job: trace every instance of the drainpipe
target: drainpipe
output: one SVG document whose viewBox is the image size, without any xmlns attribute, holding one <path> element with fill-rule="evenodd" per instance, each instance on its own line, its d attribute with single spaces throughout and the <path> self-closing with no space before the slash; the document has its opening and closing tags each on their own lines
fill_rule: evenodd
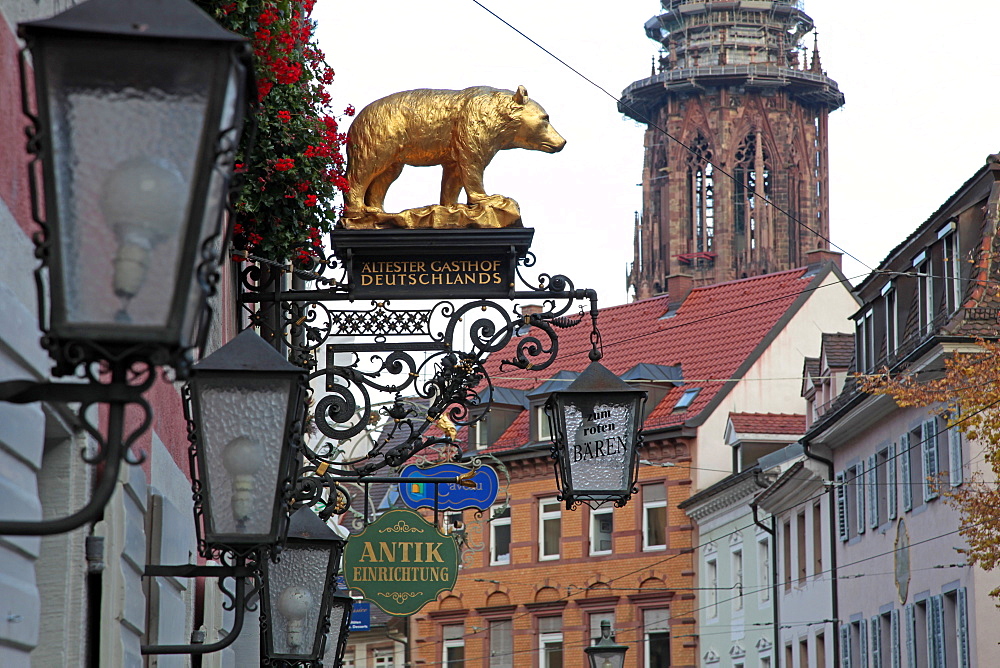
<svg viewBox="0 0 1000 668">
<path fill-rule="evenodd" d="M 830 571 L 831 575 L 831 608 L 834 632 L 833 636 L 834 660 L 833 665 L 840 665 L 840 625 L 838 603 L 838 587 L 836 547 L 838 539 L 836 525 L 838 521 L 835 494 L 829 494 L 829 527 L 831 551 L 830 555 L 831 565 Z M 808 442 L 804 438 L 802 442 L 804 454 L 808 457 L 827 465 L 827 479 L 834 482 L 834 465 L 833 461 L 812 451 Z"/>
<path fill-rule="evenodd" d="M 772 625 L 774 661 L 774 665 L 778 666 L 781 655 L 780 630 L 778 623 L 779 615 L 779 600 L 778 596 L 779 590 L 778 584 L 776 528 L 776 517 L 772 513 L 770 528 L 759 520 L 757 502 L 751 502 L 751 506 L 754 524 L 770 535 L 771 539 L 771 568 L 772 590 L 771 596 L 772 604 Z M 766 488 L 770 485 L 761 479 L 760 471 L 754 477 L 756 484 L 762 488 Z"/>
</svg>

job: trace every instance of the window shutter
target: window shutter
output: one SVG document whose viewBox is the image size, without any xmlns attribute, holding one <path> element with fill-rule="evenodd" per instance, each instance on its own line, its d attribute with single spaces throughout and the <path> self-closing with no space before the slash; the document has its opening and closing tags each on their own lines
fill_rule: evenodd
<svg viewBox="0 0 1000 668">
<path fill-rule="evenodd" d="M 902 504 L 904 512 L 912 510 L 912 478 L 910 468 L 911 458 L 909 433 L 901 435 L 899 456 L 900 464 L 900 474 L 902 489 Z"/>
<path fill-rule="evenodd" d="M 859 623 L 859 655 L 858 660 L 856 663 L 859 668 L 868 668 L 869 663 L 868 636 L 868 625 L 866 619 L 861 619 Z"/>
<path fill-rule="evenodd" d="M 862 462 L 855 466 L 854 471 L 855 475 L 856 507 L 856 521 L 858 534 L 863 534 L 866 530 L 867 521 L 866 514 L 866 480 L 864 463 Z"/>
<path fill-rule="evenodd" d="M 899 609 L 893 609 L 890 614 L 890 641 L 891 645 L 890 668 L 901 668 L 900 624 L 899 617 Z"/>
<path fill-rule="evenodd" d="M 948 660 L 945 656 L 944 645 L 944 598 L 939 594 L 927 599 L 927 662 L 928 668 L 947 668 L 946 664 Z"/>
<path fill-rule="evenodd" d="M 872 455 L 868 459 L 867 467 L 866 486 L 868 490 L 867 496 L 868 500 L 869 523 L 872 529 L 877 529 L 879 525 L 878 506 L 878 499 L 881 492 L 878 488 L 877 482 L 876 461 L 876 456 Z"/>
<path fill-rule="evenodd" d="M 956 596 L 956 620 L 958 640 L 959 664 L 959 668 L 971 668 L 970 651 L 970 643 L 968 625 L 967 602 L 967 591 L 965 587 L 957 589 Z"/>
<path fill-rule="evenodd" d="M 887 513 L 888 519 L 896 519 L 897 515 L 897 478 L 896 455 L 896 443 L 889 444 L 887 460 L 885 464 L 887 468 L 886 472 L 887 490 Z"/>
<path fill-rule="evenodd" d="M 938 465 L 936 422 L 932 419 L 924 422 L 922 426 L 922 446 L 924 467 L 922 485 L 924 502 L 929 501 L 939 496 L 933 488 L 933 484 L 937 483 Z"/>
<path fill-rule="evenodd" d="M 949 457 L 949 481 L 952 487 L 959 486 L 964 482 L 963 467 L 962 444 L 962 436 L 958 427 L 951 427 L 948 431 Z"/>
<path fill-rule="evenodd" d="M 871 641 L 872 668 L 883 668 L 883 652 L 881 644 L 880 617 L 878 615 L 871 617 L 870 621 Z"/>
<path fill-rule="evenodd" d="M 914 604 L 910 603 L 905 606 L 905 628 L 907 655 L 907 668 L 917 668 L 916 645 L 916 630 Z"/>
<path fill-rule="evenodd" d="M 842 668 L 852 668 L 851 656 L 850 627 L 850 623 L 842 623 L 840 629 L 840 644 L 841 664 Z"/>
<path fill-rule="evenodd" d="M 836 502 L 837 508 L 838 534 L 840 541 L 847 541 L 849 537 L 849 527 L 848 523 L 846 501 L 845 472 L 840 472 L 835 475 Z"/>
</svg>

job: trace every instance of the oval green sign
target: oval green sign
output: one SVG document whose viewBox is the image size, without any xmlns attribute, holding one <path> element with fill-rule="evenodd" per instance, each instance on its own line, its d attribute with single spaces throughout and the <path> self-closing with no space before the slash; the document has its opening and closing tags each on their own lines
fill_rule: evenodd
<svg viewBox="0 0 1000 668">
<path fill-rule="evenodd" d="M 396 509 L 388 511 L 358 534 L 351 536 L 344 550 L 344 577 L 348 587 L 361 591 L 365 598 L 389 614 L 400 616 L 414 614 L 444 591 L 452 590 L 456 581 L 458 569 L 458 551 L 455 539 L 442 533 L 415 511 Z"/>
</svg>

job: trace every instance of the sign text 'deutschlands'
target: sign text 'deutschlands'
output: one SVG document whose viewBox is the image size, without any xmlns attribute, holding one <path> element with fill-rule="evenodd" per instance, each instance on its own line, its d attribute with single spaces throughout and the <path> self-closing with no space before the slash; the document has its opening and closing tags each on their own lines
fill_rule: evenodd
<svg viewBox="0 0 1000 668">
<path fill-rule="evenodd" d="M 510 259 L 502 255 L 458 255 L 418 257 L 414 256 L 355 256 L 351 258 L 350 267 L 353 293 L 358 296 L 408 296 L 412 297 L 431 296 L 448 296 L 466 294 L 480 296 L 506 296 L 512 282 Z"/>
<path fill-rule="evenodd" d="M 418 612 L 426 603 L 436 599 L 439 593 L 451 590 L 456 582 L 458 566 L 458 550 L 454 538 L 445 535 L 415 512 L 408 510 L 390 510 L 348 541 L 344 554 L 344 577 L 348 587 L 361 591 L 365 598 L 373 602 L 386 612 L 393 615 L 409 615 Z"/>
</svg>

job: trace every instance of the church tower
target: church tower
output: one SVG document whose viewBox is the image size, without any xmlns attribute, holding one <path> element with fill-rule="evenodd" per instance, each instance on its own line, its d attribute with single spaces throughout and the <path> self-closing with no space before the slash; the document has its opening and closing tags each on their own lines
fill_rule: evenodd
<svg viewBox="0 0 1000 668">
<path fill-rule="evenodd" d="M 632 83 L 623 93 L 620 112 L 646 125 L 643 176 L 643 212 L 636 222 L 634 259 L 628 280 L 638 299 L 666 292 L 668 276 L 690 275 L 696 287 L 806 265 L 808 251 L 829 248 L 827 133 L 828 113 L 844 104 L 844 96 L 822 69 L 816 41 L 809 60 L 800 41 L 813 29 L 813 20 L 800 9 L 800 0 L 660 0 L 665 12 L 645 22 L 646 35 L 663 45 L 658 64 L 650 77 Z"/>
</svg>

